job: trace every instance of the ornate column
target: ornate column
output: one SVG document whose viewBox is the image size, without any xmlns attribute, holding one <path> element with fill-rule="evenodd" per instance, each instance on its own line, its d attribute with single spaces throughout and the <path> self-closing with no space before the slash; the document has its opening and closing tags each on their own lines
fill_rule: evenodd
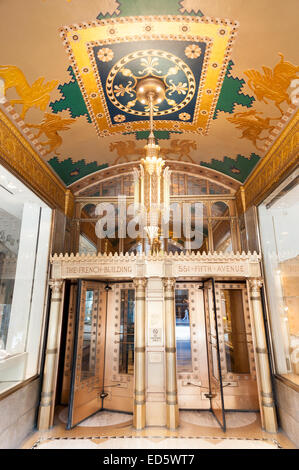
<svg viewBox="0 0 299 470">
<path fill-rule="evenodd" d="M 145 290 L 147 281 L 143 278 L 138 278 L 134 280 L 134 285 L 136 290 L 135 301 L 135 356 L 134 360 L 135 378 L 134 401 L 134 409 L 133 424 L 135 428 L 139 430 L 145 427 L 146 410 L 145 409 Z"/>
<path fill-rule="evenodd" d="M 250 294 L 250 298 L 252 310 L 255 341 L 255 356 L 257 360 L 257 364 L 258 382 L 260 390 L 260 402 L 262 418 L 262 424 L 265 430 L 269 432 L 277 432 L 277 423 L 275 406 L 273 396 L 269 360 L 267 347 L 262 305 L 260 293 L 260 289 L 263 285 L 263 281 L 259 279 L 249 280 Z"/>
<path fill-rule="evenodd" d="M 38 430 L 47 430 L 52 426 L 55 406 L 55 393 L 57 373 L 60 339 L 62 310 L 63 291 L 64 281 L 62 280 L 54 280 L 49 283 L 52 292 L 48 331 L 46 355 L 44 367 L 42 389 L 38 420 Z"/>
<path fill-rule="evenodd" d="M 179 417 L 177 393 L 176 359 L 176 347 L 175 324 L 175 301 L 174 294 L 175 278 L 167 278 L 163 280 L 164 286 L 165 316 L 165 342 L 166 364 L 166 407 L 167 425 L 168 429 L 177 429 L 179 422 Z"/>
</svg>

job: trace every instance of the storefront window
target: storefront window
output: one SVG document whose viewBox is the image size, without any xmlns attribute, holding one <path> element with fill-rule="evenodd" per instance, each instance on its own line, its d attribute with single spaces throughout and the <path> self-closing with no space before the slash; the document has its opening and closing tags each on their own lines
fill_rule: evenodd
<svg viewBox="0 0 299 470">
<path fill-rule="evenodd" d="M 276 190 L 259 208 L 260 231 L 266 282 L 266 286 L 274 354 L 275 358 L 276 372 L 294 383 L 299 384 L 299 249 L 299 226 L 298 222 L 299 208 L 299 171 L 289 178 L 286 183 Z"/>
<path fill-rule="evenodd" d="M 48 265 L 49 245 L 51 222 L 51 209 L 44 204 L 39 198 L 4 168 L 0 166 L 0 393 L 37 374 L 39 369 L 40 349 L 43 321 L 43 309 Z"/>
</svg>

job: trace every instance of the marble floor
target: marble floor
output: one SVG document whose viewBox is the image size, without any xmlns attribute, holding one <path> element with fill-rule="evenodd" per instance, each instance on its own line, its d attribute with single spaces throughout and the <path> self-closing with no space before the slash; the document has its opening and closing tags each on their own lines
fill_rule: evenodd
<svg viewBox="0 0 299 470">
<path fill-rule="evenodd" d="M 283 432 L 272 434 L 264 432 L 261 428 L 259 413 L 251 413 L 233 412 L 227 413 L 227 429 L 226 434 L 219 428 L 212 414 L 207 411 L 180 411 L 180 425 L 178 429 L 173 431 L 157 427 L 150 427 L 140 431 L 133 430 L 132 421 L 132 415 L 128 414 L 105 411 L 96 414 L 71 430 L 65 430 L 67 414 L 67 408 L 58 407 L 56 411 L 54 426 L 51 430 L 44 432 L 34 432 L 22 445 L 22 449 L 169 449 L 291 449 L 295 447 Z"/>
</svg>

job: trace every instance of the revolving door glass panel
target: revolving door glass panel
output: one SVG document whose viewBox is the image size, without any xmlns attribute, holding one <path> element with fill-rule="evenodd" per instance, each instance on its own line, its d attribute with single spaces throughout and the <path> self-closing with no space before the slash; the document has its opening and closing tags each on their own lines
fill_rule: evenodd
<svg viewBox="0 0 299 470">
<path fill-rule="evenodd" d="M 192 364 L 191 341 L 190 319 L 189 310 L 189 289 L 175 289 L 175 304 L 176 326 L 176 337 L 177 359 L 177 366 L 178 372 L 187 372 L 192 371 Z"/>
</svg>

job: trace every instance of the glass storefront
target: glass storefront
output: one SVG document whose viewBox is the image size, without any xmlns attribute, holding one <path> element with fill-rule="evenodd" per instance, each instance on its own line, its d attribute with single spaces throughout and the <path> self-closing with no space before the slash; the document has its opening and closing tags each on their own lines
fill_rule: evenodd
<svg viewBox="0 0 299 470">
<path fill-rule="evenodd" d="M 274 356 L 276 373 L 299 385 L 299 170 L 297 170 L 258 208 L 261 242 L 265 275 L 266 289 L 269 308 L 270 322 Z"/>
<path fill-rule="evenodd" d="M 41 337 L 44 318 L 43 311 L 48 265 L 49 248 L 52 212 L 50 208 L 31 191 L 4 168 L 0 165 L 0 393 L 37 374 L 39 369 Z"/>
</svg>

